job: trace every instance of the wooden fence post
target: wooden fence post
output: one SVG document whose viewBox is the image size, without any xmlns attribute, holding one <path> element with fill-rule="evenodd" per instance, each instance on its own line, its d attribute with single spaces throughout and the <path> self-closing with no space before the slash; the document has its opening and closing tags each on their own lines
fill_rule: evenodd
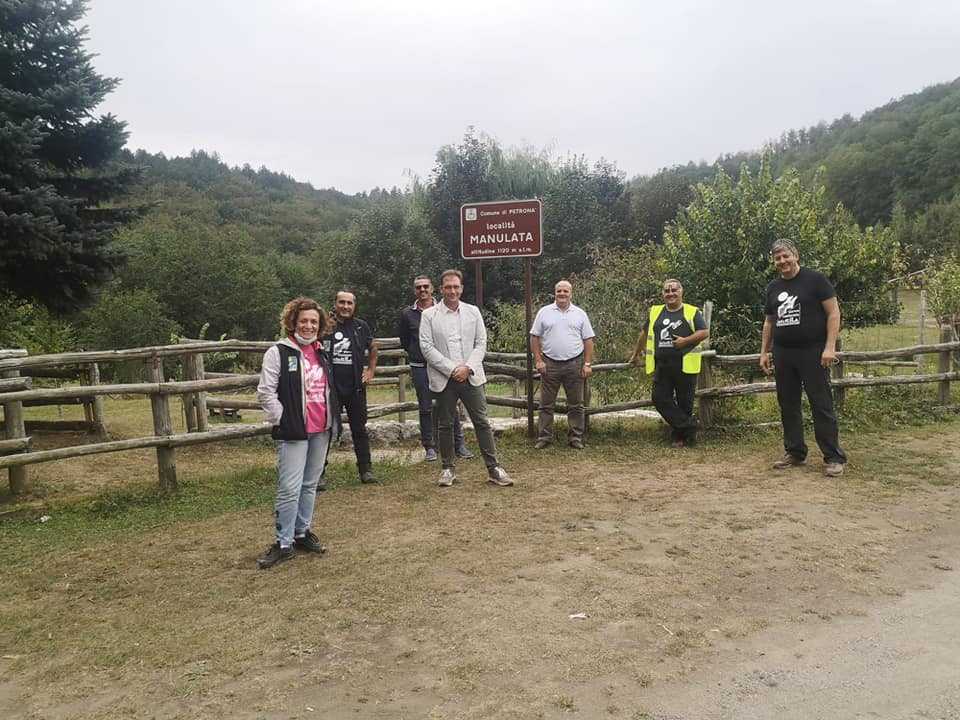
<svg viewBox="0 0 960 720">
<path fill-rule="evenodd" d="M 927 297 L 925 288 L 921 288 L 920 294 L 919 317 L 919 345 L 925 345 L 925 327 L 927 308 Z"/>
<path fill-rule="evenodd" d="M 183 407 L 185 426 L 188 433 L 193 432 L 197 432 L 199 427 L 198 416 L 198 405 L 196 401 L 197 393 L 185 393 L 180 396 Z M 195 380 L 202 380 L 203 378 L 198 372 L 196 360 L 197 355 L 192 353 L 185 353 L 182 357 L 182 363 L 184 380 L 190 381 Z M 181 338 L 179 342 L 182 344 L 189 342 L 188 339 Z"/>
<path fill-rule="evenodd" d="M 176 464 L 176 450 L 170 446 L 159 446 L 155 449 L 157 453 L 158 475 L 160 488 L 164 491 L 173 491 L 177 487 Z M 172 434 L 172 424 L 169 405 L 169 396 L 154 393 L 150 395 L 154 426 L 155 436 L 168 436 Z M 151 382 L 159 384 L 163 382 L 163 368 L 161 358 L 155 355 L 146 361 L 148 378 Z"/>
<path fill-rule="evenodd" d="M 197 432 L 207 432 L 209 429 L 209 418 L 207 404 L 208 393 L 200 391 L 194 394 L 193 399 L 196 410 Z M 203 353 L 197 353 L 193 358 L 194 369 L 197 379 L 201 380 L 205 379 L 205 362 Z"/>
<path fill-rule="evenodd" d="M 106 428 L 103 396 L 97 395 L 92 398 L 91 409 L 91 417 L 93 433 L 102 441 L 106 440 L 108 436 Z M 90 363 L 86 369 L 86 377 L 89 385 L 94 386 L 100 384 L 100 371 L 97 363 Z"/>
<path fill-rule="evenodd" d="M 513 386 L 512 397 L 518 399 L 520 398 L 520 391 L 521 385 L 519 379 L 515 378 L 513 381 Z M 518 407 L 514 407 L 512 410 L 512 418 L 517 419 L 521 417 L 521 409 Z"/>
<path fill-rule="evenodd" d="M 952 351 L 938 352 L 938 373 L 946 373 L 951 372 L 952 358 Z M 946 405 L 950 404 L 951 395 L 950 392 L 950 380 L 944 380 L 939 383 L 938 392 L 938 401 L 940 405 Z M 940 338 L 940 343 L 950 343 L 953 339 L 953 329 L 950 324 L 946 323 L 941 327 Z"/>
<path fill-rule="evenodd" d="M 699 397 L 698 402 L 698 412 L 700 425 L 704 428 L 712 427 L 714 420 L 714 399 L 707 397 Z M 698 389 L 708 389 L 713 387 L 712 366 L 712 358 L 708 356 L 703 359 L 697 383 Z M 713 301 L 705 301 L 703 309 L 704 320 L 708 331 L 711 329 Z M 710 341 L 709 337 L 699 346 L 701 351 L 710 349 Z"/>
<path fill-rule="evenodd" d="M 206 402 L 206 393 L 200 392 L 185 393 L 181 396 L 187 432 L 204 432 L 208 430 L 208 422 Z M 201 380 L 205 379 L 203 355 L 199 353 L 188 353 L 183 356 L 183 371 L 185 380 Z M 189 340 L 181 339 L 181 343 L 189 342 Z"/>
<path fill-rule="evenodd" d="M 197 408 L 195 400 L 195 393 L 185 393 L 180 396 L 183 407 L 186 431 L 189 433 L 197 431 L 198 427 L 197 412 Z M 199 380 L 196 369 L 195 355 L 191 354 L 185 354 L 182 358 L 184 380 Z"/>
<path fill-rule="evenodd" d="M 398 403 L 404 403 L 406 399 L 405 390 L 405 374 L 401 372 L 398 376 Z M 401 425 L 405 422 L 405 412 L 401 409 L 398 413 L 398 420 Z"/>
<path fill-rule="evenodd" d="M 843 407 L 845 399 L 845 392 L 846 388 L 842 386 L 835 386 L 832 388 L 835 407 L 837 411 L 841 411 Z M 844 377 L 844 363 L 842 359 L 839 359 L 830 370 L 832 380 L 841 379 Z M 838 337 L 836 343 L 836 349 L 838 352 L 842 350 L 842 338 Z"/>
<path fill-rule="evenodd" d="M 11 440 L 26 438 L 22 401 L 4 403 L 5 431 L 6 439 Z M 31 490 L 26 467 L 21 465 L 8 468 L 8 472 L 10 492 L 15 495 L 25 494 Z M 1 377 L 19 377 L 20 373 L 17 369 L 0 372 Z"/>
<path fill-rule="evenodd" d="M 83 408 L 84 420 L 88 427 L 86 432 L 93 433 L 94 431 L 93 406 L 94 398 L 82 398 L 81 403 Z M 82 369 L 81 371 L 81 379 L 86 374 Z"/>
</svg>

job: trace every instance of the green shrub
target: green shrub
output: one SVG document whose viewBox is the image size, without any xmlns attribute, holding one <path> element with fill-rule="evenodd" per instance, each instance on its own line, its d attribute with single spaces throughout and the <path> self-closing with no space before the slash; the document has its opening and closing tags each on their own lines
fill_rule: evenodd
<svg viewBox="0 0 960 720">
<path fill-rule="evenodd" d="M 67 320 L 54 316 L 51 311 L 38 304 L 24 301 L 10 296 L 4 297 L 0 296 L 0 348 L 24 348 L 32 354 L 58 353 L 75 349 L 77 344 L 77 332 L 75 327 Z"/>
<path fill-rule="evenodd" d="M 172 336 L 180 332 L 180 326 L 164 314 L 163 306 L 154 291 L 146 289 L 126 290 L 115 288 L 102 294 L 96 303 L 84 316 L 82 337 L 86 348 L 99 350 L 151 346 L 168 344 Z"/>
<path fill-rule="evenodd" d="M 827 274 L 835 286 L 844 314 L 844 324 L 854 326 L 893 322 L 899 309 L 889 294 L 886 280 L 896 275 L 899 268 L 897 243 L 889 229 L 868 228 L 862 231 L 844 207 L 828 208 L 824 202 L 825 188 L 817 178 L 811 187 L 805 187 L 796 171 L 788 171 L 775 181 L 766 162 L 755 176 L 744 166 L 736 183 L 721 170 L 711 184 L 698 184 L 695 199 L 667 229 L 664 242 L 663 259 L 665 269 L 684 284 L 686 298 L 698 303 L 712 299 L 715 307 L 712 334 L 713 346 L 727 353 L 747 353 L 757 351 L 763 319 L 762 303 L 765 286 L 776 276 L 768 252 L 775 239 L 786 237 L 797 243 L 802 264 Z"/>
</svg>

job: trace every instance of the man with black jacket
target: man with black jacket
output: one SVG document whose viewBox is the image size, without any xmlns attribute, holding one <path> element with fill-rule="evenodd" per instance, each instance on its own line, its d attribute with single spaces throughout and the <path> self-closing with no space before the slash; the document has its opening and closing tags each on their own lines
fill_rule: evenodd
<svg viewBox="0 0 960 720">
<path fill-rule="evenodd" d="M 421 441 L 427 461 L 437 461 L 437 414 L 433 412 L 434 401 L 429 386 L 426 365 L 419 342 L 419 329 L 423 311 L 434 305 L 433 287 L 430 278 L 421 274 L 414 279 L 414 293 L 416 301 L 413 305 L 404 307 L 401 311 L 398 323 L 398 333 L 401 347 L 407 354 L 413 382 L 418 400 Z M 455 451 L 458 457 L 467 459 L 475 456 L 466 446 L 462 425 L 459 414 L 454 414 L 454 427 Z"/>
<path fill-rule="evenodd" d="M 355 317 L 356 307 L 355 293 L 348 290 L 341 290 L 336 294 L 334 312 L 335 326 L 324 341 L 324 347 L 331 360 L 333 377 L 339 404 L 338 417 L 341 409 L 346 408 L 361 483 L 377 483 L 372 467 L 369 438 L 367 431 L 367 408 L 366 385 L 374 376 L 377 364 L 377 346 L 373 338 L 373 332 L 365 321 Z"/>
</svg>

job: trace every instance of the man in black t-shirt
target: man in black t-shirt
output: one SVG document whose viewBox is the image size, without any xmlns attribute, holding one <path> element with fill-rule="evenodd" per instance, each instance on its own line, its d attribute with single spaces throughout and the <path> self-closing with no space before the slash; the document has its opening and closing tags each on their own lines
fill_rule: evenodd
<svg viewBox="0 0 960 720">
<path fill-rule="evenodd" d="M 771 257 L 780 276 L 768 285 L 765 295 L 765 319 L 763 327 L 760 366 L 765 373 L 774 372 L 783 428 L 785 456 L 772 465 L 777 470 L 805 464 L 808 446 L 804 443 L 801 409 L 801 392 L 806 392 L 812 411 L 816 441 L 823 454 L 826 475 L 833 477 L 842 475 L 847 459 L 839 444 L 837 419 L 834 410 L 829 378 L 829 367 L 837 361 L 836 346 L 841 316 L 836 294 L 828 279 L 820 273 L 800 266 L 798 249 L 791 240 L 782 239 L 775 242 L 771 250 Z"/>
<path fill-rule="evenodd" d="M 354 293 L 344 290 L 336 293 L 334 313 L 336 324 L 331 333 L 324 340 L 324 346 L 331 360 L 333 378 L 340 406 L 335 410 L 338 417 L 342 409 L 346 409 L 361 483 L 377 483 L 373 475 L 369 439 L 366 427 L 367 419 L 366 385 L 374 376 L 377 364 L 377 347 L 368 324 L 355 316 L 356 302 Z"/>
</svg>

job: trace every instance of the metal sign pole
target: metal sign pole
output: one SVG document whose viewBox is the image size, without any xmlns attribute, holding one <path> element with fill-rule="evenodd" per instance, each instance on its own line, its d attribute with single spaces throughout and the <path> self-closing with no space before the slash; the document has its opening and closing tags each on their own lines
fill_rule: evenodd
<svg viewBox="0 0 960 720">
<path fill-rule="evenodd" d="M 476 286 L 475 290 L 476 302 L 475 304 L 482 309 L 484 301 L 483 294 L 483 280 L 482 261 L 476 259 L 475 264 L 475 270 Z"/>
<path fill-rule="evenodd" d="M 525 288 L 526 350 L 527 371 L 526 375 L 527 413 L 527 430 L 529 439 L 535 438 L 533 393 L 533 360 L 529 330 L 531 329 L 533 320 L 532 303 L 532 261 L 531 257 L 525 257 Z"/>
</svg>

